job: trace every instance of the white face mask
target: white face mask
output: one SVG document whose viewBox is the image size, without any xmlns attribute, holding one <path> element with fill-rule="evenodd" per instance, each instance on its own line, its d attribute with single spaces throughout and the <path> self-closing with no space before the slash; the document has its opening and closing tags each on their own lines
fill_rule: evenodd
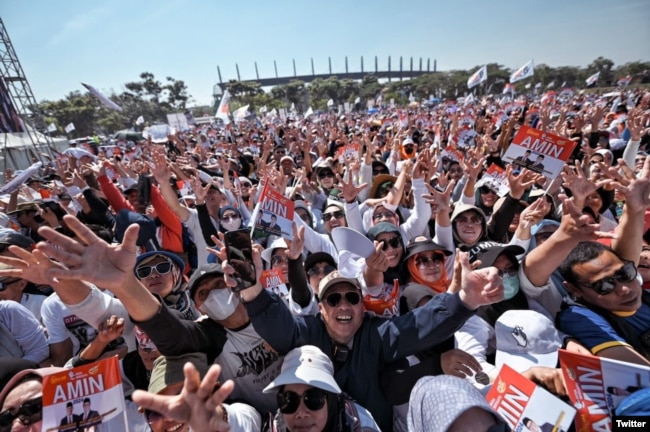
<svg viewBox="0 0 650 432">
<path fill-rule="evenodd" d="M 212 319 L 216 321 L 221 321 L 230 317 L 235 311 L 239 303 L 239 299 L 234 295 L 230 289 L 213 289 L 201 306 L 201 309 Z"/>
<path fill-rule="evenodd" d="M 227 231 L 233 231 L 239 229 L 241 225 L 241 218 L 231 218 L 227 220 L 221 220 L 220 223 L 223 228 Z"/>
</svg>

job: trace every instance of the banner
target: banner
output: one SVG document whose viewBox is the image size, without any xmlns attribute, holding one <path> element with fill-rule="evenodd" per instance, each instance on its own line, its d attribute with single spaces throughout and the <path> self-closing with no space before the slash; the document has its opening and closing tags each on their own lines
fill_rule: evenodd
<svg viewBox="0 0 650 432">
<path fill-rule="evenodd" d="M 360 154 L 359 156 L 360 150 L 359 146 L 356 142 L 352 144 L 346 145 L 339 148 L 335 156 L 335 158 L 339 160 L 339 163 L 345 164 L 348 160 L 349 161 L 359 160 Z"/>
<path fill-rule="evenodd" d="M 119 416 L 122 418 L 110 423 L 112 427 L 118 427 L 122 430 L 126 430 L 126 417 L 124 396 L 118 356 L 110 358 L 61 372 L 45 376 L 43 380 L 42 410 L 43 416 L 42 430 L 47 432 L 64 431 L 93 431 L 100 425 Z"/>
<path fill-rule="evenodd" d="M 230 124 L 229 113 L 229 103 L 231 96 L 228 90 L 226 90 L 223 95 L 216 113 L 215 117 L 220 119 L 226 124 Z"/>
<path fill-rule="evenodd" d="M 172 114 L 167 114 L 167 120 L 168 125 L 178 131 L 183 131 L 189 129 L 189 124 L 188 124 L 186 115 L 183 113 L 174 113 Z M 136 120 L 136 124 L 138 124 L 137 122 Z"/>
<path fill-rule="evenodd" d="M 249 225 L 252 229 L 251 238 L 258 239 L 268 237 L 268 235 L 274 235 L 282 237 L 289 240 L 293 240 L 293 226 L 294 202 L 289 198 L 279 192 L 265 182 L 262 192 L 252 214 Z"/>
<path fill-rule="evenodd" d="M 483 66 L 473 74 L 468 80 L 467 85 L 469 89 L 471 89 L 476 86 L 486 81 L 487 79 L 487 66 Z"/>
<path fill-rule="evenodd" d="M 505 174 L 505 169 L 493 163 L 488 168 L 476 185 L 476 189 L 482 186 L 486 186 L 496 192 L 498 196 L 502 197 L 506 195 L 510 190 L 509 182 Z"/>
<path fill-rule="evenodd" d="M 282 270 L 279 268 L 275 268 L 273 269 L 269 269 L 263 270 L 260 276 L 260 282 L 263 287 L 279 296 L 279 297 L 288 301 L 289 297 L 289 291 Z"/>
<path fill-rule="evenodd" d="M 66 133 L 69 133 L 75 130 L 75 127 L 73 123 L 72 122 L 67 125 L 66 125 L 64 129 Z"/>
<path fill-rule="evenodd" d="M 587 78 L 586 81 L 585 80 L 587 86 L 591 86 L 597 83 L 598 79 L 599 79 L 600 71 L 596 73 Z"/>
<path fill-rule="evenodd" d="M 503 418 L 513 431 L 568 431 L 571 427 L 576 413 L 575 409 L 552 394 L 521 375 L 507 365 L 504 365 L 487 394 L 486 398 L 491 407 Z"/>
<path fill-rule="evenodd" d="M 534 68 L 533 59 L 527 63 L 511 74 L 510 79 L 510 83 L 514 83 L 525 79 L 534 76 Z"/>
<path fill-rule="evenodd" d="M 632 79 L 630 75 L 627 76 L 622 78 L 621 77 L 618 81 L 617 79 L 617 86 L 627 86 L 631 83 Z"/>
<path fill-rule="evenodd" d="M 612 416 L 616 407 L 629 395 L 638 390 L 650 387 L 650 367 L 643 366 L 589 355 L 583 355 L 559 349 L 559 358 L 567 389 L 568 395 L 571 401 L 578 410 L 576 418 L 576 431 L 612 431 Z"/>
<path fill-rule="evenodd" d="M 577 142 L 571 140 L 523 125 L 515 136 L 503 157 L 504 161 L 515 165 L 521 168 L 526 168 L 543 175 L 550 179 L 554 179 L 561 173 L 566 162 L 572 153 Z"/>
</svg>

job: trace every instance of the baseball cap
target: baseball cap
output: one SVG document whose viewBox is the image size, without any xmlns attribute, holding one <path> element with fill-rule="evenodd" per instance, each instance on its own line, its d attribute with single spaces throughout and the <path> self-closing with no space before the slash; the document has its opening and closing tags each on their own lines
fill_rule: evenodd
<svg viewBox="0 0 650 432">
<path fill-rule="evenodd" d="M 332 272 L 326 276 L 320 281 L 319 286 L 319 291 L 318 295 L 320 300 L 324 299 L 326 295 L 327 290 L 331 288 L 334 285 L 340 283 L 346 283 L 361 291 L 361 287 L 359 281 L 355 278 L 351 278 L 345 277 L 337 270 Z"/>
<path fill-rule="evenodd" d="M 500 369 L 503 364 L 507 364 L 518 372 L 522 372 L 534 366 L 543 366 L 556 368 L 558 360 L 558 350 L 563 346 L 557 330 L 550 319 L 538 312 L 530 310 L 510 310 L 502 314 L 495 324 L 495 329 L 497 349 L 495 361 L 495 366 Z"/>
<path fill-rule="evenodd" d="M 295 163 L 294 159 L 290 156 L 286 155 L 287 156 L 283 156 L 280 160 L 280 164 L 285 161 L 290 161 L 294 166 L 295 164 Z"/>
<path fill-rule="evenodd" d="M 484 268 L 492 266 L 501 253 L 509 253 L 515 256 L 523 254 L 525 251 L 523 247 L 516 245 L 503 244 L 491 241 L 483 241 L 468 249 L 470 263 L 480 259 L 482 265 L 478 268 Z"/>
<path fill-rule="evenodd" d="M 490 406 L 484 396 L 469 381 L 450 375 L 439 375 L 437 376 L 427 376 L 418 380 L 411 393 L 407 419 L 408 430 L 429 431 L 447 431 L 453 423 L 471 408 L 480 408 L 492 414 L 499 423 L 503 423 L 503 421 Z"/>
<path fill-rule="evenodd" d="M 372 227 L 367 233 L 367 237 L 372 241 L 376 239 L 379 234 L 386 233 L 396 233 L 401 235 L 400 231 L 399 231 L 398 227 L 391 223 L 387 222 L 380 222 Z"/>
<path fill-rule="evenodd" d="M 264 261 L 270 264 L 271 262 L 273 251 L 276 249 L 287 249 L 288 246 L 284 238 L 278 237 L 265 249 L 262 251 L 261 256 Z"/>
<path fill-rule="evenodd" d="M 223 276 L 224 272 L 220 263 L 212 263 L 210 264 L 206 264 L 201 266 L 196 269 L 190 278 L 188 284 L 190 293 L 190 297 L 193 298 L 196 290 L 203 280 L 211 276 Z"/>
<path fill-rule="evenodd" d="M 431 239 L 423 236 L 419 236 L 412 240 L 407 246 L 407 252 L 404 260 L 407 260 L 413 256 L 419 253 L 427 251 L 438 251 L 442 252 L 445 256 L 449 256 L 453 253 L 440 245 L 436 243 Z"/>
<path fill-rule="evenodd" d="M 336 394 L 340 394 L 341 390 L 334 378 L 334 369 L 331 360 L 317 346 L 305 345 L 294 349 L 285 356 L 280 373 L 262 392 L 268 393 L 282 386 L 290 384 L 303 384 L 318 388 Z"/>
<path fill-rule="evenodd" d="M 207 357 L 205 353 L 194 352 L 178 356 L 160 356 L 155 360 L 148 386 L 148 393 L 157 394 L 169 386 L 180 382 L 184 382 L 184 378 L 183 368 L 186 362 L 190 362 L 196 367 L 202 378 L 207 372 L 208 368 Z"/>
<path fill-rule="evenodd" d="M 14 231 L 5 231 L 0 233 L 0 246 L 6 247 L 12 245 L 20 247 L 27 250 L 31 250 L 35 243 L 31 238 Z"/>
<path fill-rule="evenodd" d="M 424 285 L 415 283 L 409 283 L 405 288 L 402 294 L 406 301 L 409 311 L 415 309 L 417 305 L 423 298 L 428 296 L 432 297 L 437 294 L 434 290 Z"/>
<path fill-rule="evenodd" d="M 320 262 L 326 262 L 330 265 L 336 268 L 337 265 L 333 257 L 329 253 L 323 252 L 317 252 L 311 254 L 305 259 L 304 264 L 305 271 L 309 271 L 314 265 Z"/>
</svg>

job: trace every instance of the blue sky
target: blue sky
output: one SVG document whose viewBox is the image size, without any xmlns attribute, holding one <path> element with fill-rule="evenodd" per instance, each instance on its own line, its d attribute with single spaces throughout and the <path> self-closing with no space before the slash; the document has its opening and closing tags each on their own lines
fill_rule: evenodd
<svg viewBox="0 0 650 432">
<path fill-rule="evenodd" d="M 218 81 L 217 64 L 224 80 L 236 78 L 235 63 L 239 64 L 242 79 L 255 78 L 254 61 L 257 61 L 261 77 L 274 75 L 273 60 L 277 60 L 279 75 L 293 74 L 292 59 L 296 60 L 298 74 L 311 73 L 310 58 L 314 58 L 316 72 L 327 72 L 329 55 L 335 72 L 344 70 L 344 57 L 348 56 L 350 71 L 360 70 L 360 56 L 364 56 L 365 69 L 374 68 L 374 56 L 379 56 L 379 68 L 385 68 L 390 54 L 394 69 L 403 55 L 406 68 L 412 55 L 417 69 L 419 57 L 436 59 L 438 70 L 463 69 L 489 62 L 497 62 L 515 70 L 530 59 L 553 66 L 570 65 L 584 66 L 600 55 L 611 59 L 617 64 L 638 60 L 650 61 L 650 2 L 646 0 L 491 0 L 408 0 L 401 2 L 383 0 L 276 1 L 161 0 L 157 1 L 3 0 L 0 15 L 37 100 L 58 100 L 74 90 L 85 91 L 80 82 L 88 82 L 106 93 L 123 91 L 123 83 L 139 80 L 139 74 L 148 70 L 161 82 L 168 76 L 185 81 L 196 104 L 210 103 L 213 87 Z"/>
</svg>

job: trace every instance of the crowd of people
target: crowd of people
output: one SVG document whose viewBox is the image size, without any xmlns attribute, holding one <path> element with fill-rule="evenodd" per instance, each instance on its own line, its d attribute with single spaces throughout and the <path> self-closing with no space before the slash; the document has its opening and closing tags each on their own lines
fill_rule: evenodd
<svg viewBox="0 0 650 432">
<path fill-rule="evenodd" d="M 108 421 L 88 423 L 71 409 L 59 430 L 204 431 L 501 431 L 510 429 L 483 397 L 505 363 L 561 398 L 568 396 L 556 355 L 561 348 L 650 367 L 650 159 L 650 92 L 625 88 L 616 96 L 566 93 L 540 96 L 463 98 L 434 105 L 383 106 L 369 112 L 274 116 L 232 124 L 210 124 L 172 133 L 166 139 L 92 146 L 58 155 L 0 201 L 0 431 L 41 430 L 44 375 L 119 355 L 129 426 Z M 251 245 L 256 284 L 239 290 L 236 268 L 228 262 L 224 236 L 231 231 L 251 230 L 263 188 L 271 188 L 294 202 L 293 232 L 256 236 Z M 557 178 L 544 177 L 544 155 L 531 153 L 509 164 L 502 157 L 522 125 L 575 141 L 575 149 Z M 332 234 L 343 227 L 353 230 L 373 247 L 365 256 L 341 247 Z M 260 282 L 266 269 L 278 269 L 287 290 L 270 290 Z M 506 192 L 487 179 L 486 170 L 493 165 L 505 171 Z"/>
</svg>

